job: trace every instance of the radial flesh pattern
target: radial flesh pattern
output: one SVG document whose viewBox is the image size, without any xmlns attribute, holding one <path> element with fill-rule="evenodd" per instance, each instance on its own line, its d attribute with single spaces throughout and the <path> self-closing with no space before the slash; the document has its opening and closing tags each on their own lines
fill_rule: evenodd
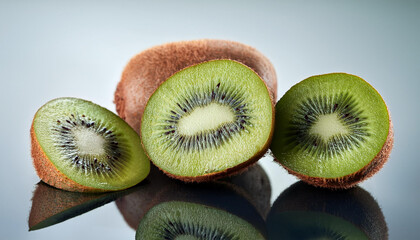
<svg viewBox="0 0 420 240">
<path fill-rule="evenodd" d="M 378 156 L 389 139 L 390 129 L 390 120 L 387 108 L 382 98 L 377 91 L 366 82 L 357 76 L 341 73 L 336 73 L 311 77 L 292 87 L 281 99 L 276 106 L 276 127 L 271 148 L 274 155 L 280 163 L 288 169 L 304 176 L 326 178 L 338 178 L 353 174 L 362 169 Z"/>
<path fill-rule="evenodd" d="M 162 84 L 152 96 L 146 107 L 141 126 L 141 134 L 144 147 L 149 157 L 158 167 L 171 175 L 180 176 L 180 178 L 191 178 L 228 171 L 248 162 L 263 154 L 267 148 L 272 132 L 273 113 L 271 100 L 266 86 L 256 73 L 244 65 L 230 60 L 217 60 L 196 65 L 185 69 L 175 74 Z"/>
<path fill-rule="evenodd" d="M 130 126 L 113 113 L 91 102 L 74 98 L 60 98 L 51 101 L 41 107 L 35 116 L 32 127 L 32 152 L 36 169 L 42 180 L 56 187 L 76 191 L 108 191 L 124 189 L 136 184 L 146 177 L 150 169 L 150 164 L 141 146 L 140 138 Z M 70 188 L 75 185 L 75 189 Z"/>
</svg>

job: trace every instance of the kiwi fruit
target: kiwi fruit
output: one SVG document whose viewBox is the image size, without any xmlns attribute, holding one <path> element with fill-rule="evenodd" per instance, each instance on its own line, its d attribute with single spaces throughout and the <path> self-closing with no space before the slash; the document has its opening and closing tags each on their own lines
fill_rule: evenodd
<svg viewBox="0 0 420 240">
<path fill-rule="evenodd" d="M 318 188 L 299 181 L 288 188 L 276 199 L 271 209 L 267 219 L 267 228 L 269 239 L 362 239 L 383 240 L 388 239 L 388 228 L 383 214 L 378 204 L 372 196 L 365 190 L 357 186 L 353 188 L 349 189 L 332 190 L 323 188 Z"/>
<path fill-rule="evenodd" d="M 142 183 L 136 186 L 125 190 L 105 193 L 90 193 L 72 192 L 59 189 L 52 187 L 41 181 L 36 186 L 32 199 L 32 204 L 29 216 L 28 223 L 30 231 L 42 229 L 68 220 L 102 206 L 115 200 L 127 194 L 129 194 L 137 190 L 142 187 Z"/>
<path fill-rule="evenodd" d="M 271 146 L 271 150 L 276 160 L 292 174 L 312 185 L 329 188 L 350 188 L 374 174 L 380 170 L 389 157 L 393 144 L 393 128 L 388 108 L 380 95 L 374 88 L 361 78 L 350 74 L 342 73 L 331 73 L 310 77 L 292 87 L 279 101 L 276 105 L 276 126 Z"/>
<path fill-rule="evenodd" d="M 59 98 L 50 101 L 41 107 L 34 116 L 30 132 L 31 138 L 33 162 L 38 175 L 44 182 L 52 186 L 69 191 L 90 192 L 113 191 L 125 189 L 135 185 L 142 181 L 148 175 L 150 168 L 150 163 L 142 148 L 139 136 L 128 124 L 112 112 L 89 101 L 75 98 Z"/>
<path fill-rule="evenodd" d="M 230 60 L 212 60 L 186 68 L 176 73 L 166 80 L 151 96 L 144 111 L 141 127 L 141 133 L 142 143 L 147 154 L 153 163 L 171 177 L 186 181 L 205 181 L 229 175 L 238 171 L 255 162 L 265 153 L 269 146 L 273 130 L 274 116 L 272 102 L 266 85 L 256 73 L 246 66 L 238 62 Z"/>
<path fill-rule="evenodd" d="M 265 219 L 271 207 L 270 199 L 271 195 L 271 188 L 269 180 L 264 170 L 257 163 L 242 173 L 233 177 L 225 178 L 213 182 L 188 185 L 171 178 L 164 174 L 156 167 L 152 165 L 150 173 L 145 182 L 144 187 L 139 189 L 116 200 L 115 202 L 121 214 L 127 223 L 132 229 L 136 230 L 141 220 L 148 211 L 154 206 L 162 202 L 175 201 L 190 201 L 197 198 L 199 203 L 203 203 L 202 199 L 213 193 L 215 197 L 209 197 L 218 199 L 221 193 L 225 192 L 227 196 L 231 195 L 235 196 L 242 201 L 246 201 L 252 205 L 250 208 L 258 213 L 257 219 L 261 218 Z M 205 192 L 204 197 L 199 194 L 203 191 Z M 218 192 L 218 187 L 225 190 Z M 205 190 L 196 190 L 202 188 Z"/>
<path fill-rule="evenodd" d="M 254 48 L 238 42 L 223 40 L 204 39 L 198 40 L 174 42 L 161 45 L 150 48 L 139 53 L 130 60 L 123 71 L 120 82 L 118 84 L 114 98 L 118 115 L 123 119 L 139 133 L 141 119 L 148 99 L 161 83 L 175 73 L 189 66 L 195 65 L 202 62 L 218 59 L 231 59 L 240 62 L 254 70 L 265 82 L 268 88 L 274 105 L 277 98 L 277 77 L 272 63 L 261 53 Z"/>
</svg>

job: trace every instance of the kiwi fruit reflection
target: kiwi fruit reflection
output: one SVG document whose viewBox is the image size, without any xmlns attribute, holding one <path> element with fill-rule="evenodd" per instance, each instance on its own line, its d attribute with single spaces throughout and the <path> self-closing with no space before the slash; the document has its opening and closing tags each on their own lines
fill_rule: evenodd
<svg viewBox="0 0 420 240">
<path fill-rule="evenodd" d="M 270 209 L 270 203 L 271 189 L 267 175 L 259 165 L 253 165 L 245 172 L 239 175 L 221 180 L 205 183 L 186 184 L 168 177 L 156 168 L 152 167 L 148 179 L 149 184 L 144 188 L 116 200 L 117 206 L 129 226 L 137 231 L 137 236 L 147 236 L 151 239 L 157 235 L 162 236 L 157 229 L 164 229 L 164 225 L 170 222 L 178 226 L 176 231 L 171 231 L 171 234 L 178 231 L 187 233 L 191 236 L 200 237 L 210 236 L 212 231 L 221 232 L 225 233 L 224 237 L 234 236 L 238 233 L 233 225 L 226 224 L 227 229 L 216 227 L 217 223 L 211 223 L 213 218 L 218 221 L 222 218 L 229 219 L 233 222 L 242 222 L 241 227 L 252 229 L 250 234 L 259 238 L 263 239 L 266 234 L 264 218 Z M 151 234 L 143 232 L 146 226 L 153 226 L 158 231 Z M 171 220 L 157 215 L 174 215 L 179 215 L 181 219 Z M 192 222 L 181 220 L 185 218 L 197 219 L 199 225 L 191 226 Z M 198 235 L 191 229 L 206 229 L 204 235 Z M 155 222 L 149 223 L 149 219 L 160 219 Z M 199 223 L 203 217 L 207 222 Z M 148 214 L 156 217 L 144 217 Z M 191 209 L 190 213 L 184 209 Z M 145 221 L 143 225 L 139 223 Z"/>
<path fill-rule="evenodd" d="M 143 183 L 131 188 L 121 191 L 106 193 L 88 193 L 72 192 L 59 189 L 50 186 L 42 181 L 36 184 L 36 188 L 33 194 L 31 209 L 29 215 L 28 223 L 30 231 L 45 228 L 67 220 L 87 212 L 111 202 L 120 197 L 133 192 L 143 187 Z"/>
<path fill-rule="evenodd" d="M 136 232 L 136 240 L 187 239 L 228 239 L 261 240 L 265 239 L 261 232 L 254 226 L 244 219 L 235 215 L 230 211 L 207 205 L 184 201 L 172 201 L 161 203 L 150 209 L 141 221 Z"/>
<path fill-rule="evenodd" d="M 356 187 L 346 190 L 334 190 L 322 189 L 311 186 L 303 182 L 297 182 L 284 191 L 277 199 L 274 203 L 267 218 L 267 227 L 269 239 L 382 239 L 388 239 L 388 231 L 384 216 L 378 204 L 372 196 L 366 191 L 360 187 Z"/>
</svg>

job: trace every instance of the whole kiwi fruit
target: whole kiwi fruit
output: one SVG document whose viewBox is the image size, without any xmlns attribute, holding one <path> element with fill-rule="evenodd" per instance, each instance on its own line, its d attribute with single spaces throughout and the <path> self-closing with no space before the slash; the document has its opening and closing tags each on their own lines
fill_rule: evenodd
<svg viewBox="0 0 420 240">
<path fill-rule="evenodd" d="M 173 42 L 153 47 L 143 51 L 133 57 L 125 67 L 115 93 L 114 98 L 117 114 L 138 132 L 140 131 L 140 124 L 147 101 L 160 84 L 176 72 L 189 66 L 210 60 L 221 59 L 230 59 L 240 62 L 255 71 L 265 82 L 269 90 L 274 105 L 277 97 L 277 77 L 273 65 L 264 55 L 254 48 L 239 42 L 223 40 L 207 39 Z"/>
</svg>

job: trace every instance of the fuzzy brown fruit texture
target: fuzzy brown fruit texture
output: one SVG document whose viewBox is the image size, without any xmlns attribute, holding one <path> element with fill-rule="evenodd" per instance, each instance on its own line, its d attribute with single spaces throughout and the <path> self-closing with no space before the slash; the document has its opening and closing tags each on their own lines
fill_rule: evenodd
<svg viewBox="0 0 420 240">
<path fill-rule="evenodd" d="M 277 98 L 277 77 L 273 65 L 264 55 L 254 48 L 238 42 L 223 40 L 203 39 L 198 40 L 175 42 L 164 44 L 147 49 L 132 58 L 126 66 L 122 74 L 121 80 L 118 84 L 114 97 L 114 101 L 118 115 L 123 119 L 139 134 L 140 129 L 141 119 L 148 100 L 155 90 L 168 78 L 175 73 L 187 67 L 206 61 L 220 59 L 228 59 L 237 61 L 249 67 L 257 73 L 264 81 L 268 89 L 274 106 Z"/>
</svg>

